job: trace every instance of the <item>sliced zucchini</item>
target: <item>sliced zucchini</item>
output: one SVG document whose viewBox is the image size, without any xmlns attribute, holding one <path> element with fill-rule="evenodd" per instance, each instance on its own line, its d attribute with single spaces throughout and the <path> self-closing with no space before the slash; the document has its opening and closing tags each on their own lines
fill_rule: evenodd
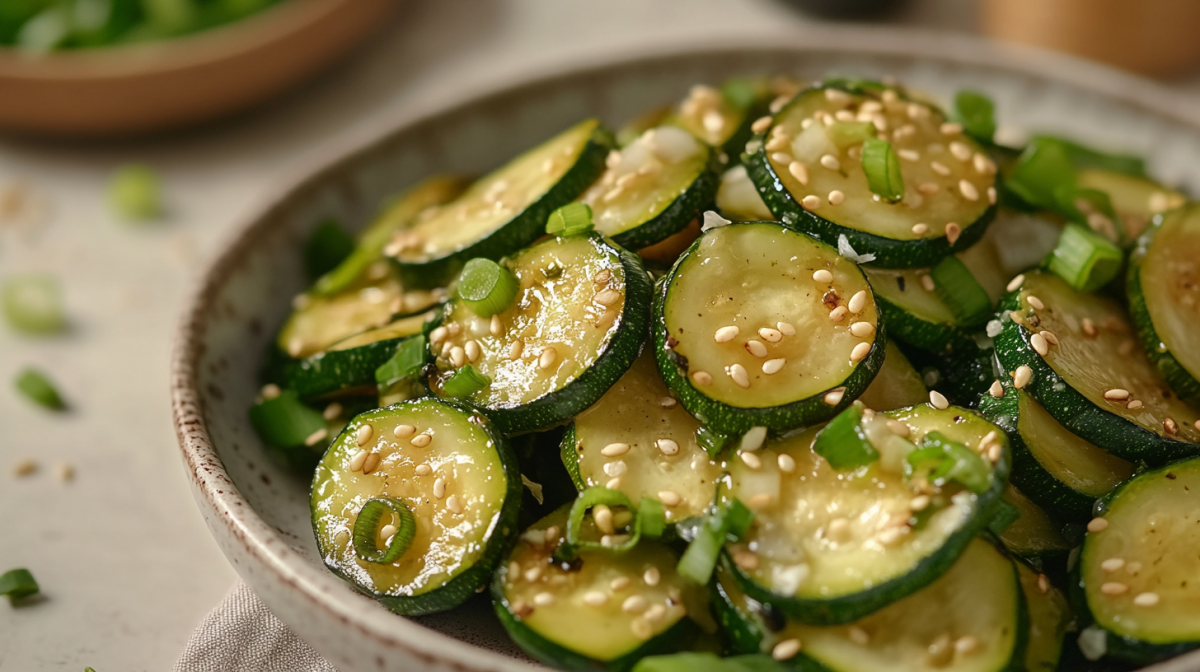
<svg viewBox="0 0 1200 672">
<path fill-rule="evenodd" d="M 966 249 L 981 237 L 995 213 L 996 166 L 976 142 L 962 133 L 960 125 L 947 124 L 943 112 L 925 103 L 901 99 L 895 91 L 838 85 L 810 87 L 777 113 L 769 130 L 754 140 L 757 145 L 746 166 L 766 205 L 787 225 L 812 234 L 835 246 L 843 235 L 856 253 L 875 255 L 870 264 L 883 268 L 929 267 L 955 250 Z M 895 202 L 872 192 L 863 164 L 864 140 L 889 140 L 898 158 L 899 183 L 892 181 L 900 196 Z"/>
<path fill-rule="evenodd" d="M 741 434 L 759 425 L 780 432 L 829 419 L 865 390 L 884 361 L 885 339 L 870 286 L 857 266 L 824 243 L 771 222 L 730 224 L 708 230 L 677 262 L 655 296 L 655 351 L 661 375 L 686 409 L 700 421 L 723 434 Z"/>
<path fill-rule="evenodd" d="M 734 221 L 772 221 L 774 216 L 762 200 L 748 174 L 744 165 L 738 165 L 727 170 L 722 175 L 716 196 L 716 206 L 722 215 Z"/>
<path fill-rule="evenodd" d="M 330 570 L 395 613 L 410 615 L 426 614 L 454 608 L 485 586 L 516 533 L 522 484 L 516 461 L 504 439 L 480 413 L 455 403 L 425 398 L 363 413 L 352 420 L 330 447 L 314 473 L 311 500 L 313 526 L 320 554 Z M 383 499 L 410 511 L 414 529 L 409 546 L 392 562 L 363 559 L 356 536 L 373 551 L 393 548 L 392 534 L 402 537 L 405 528 L 396 512 L 390 513 L 364 534 L 355 534 L 360 512 L 369 501 Z"/>
<path fill-rule="evenodd" d="M 719 88 L 703 85 L 693 86 L 670 119 L 696 137 L 710 146 L 725 154 L 727 160 L 736 160 L 752 134 L 750 126 L 758 116 L 766 112 L 771 94 L 771 83 L 764 79 L 750 78 L 732 78 L 722 83 Z"/>
<path fill-rule="evenodd" d="M 859 398 L 867 407 L 879 411 L 886 411 L 916 405 L 924 402 L 928 397 L 928 391 L 920 375 L 913 367 L 903 353 L 893 342 L 889 341 L 886 346 L 886 354 L 884 362 L 875 378 Z"/>
<path fill-rule="evenodd" d="M 1139 241 L 1130 259 L 1127 287 L 1131 315 L 1147 355 L 1163 374 L 1167 382 L 1178 395 L 1194 403 L 1200 403 L 1200 347 L 1196 342 L 1196 334 L 1200 332 L 1200 205 L 1191 204 L 1158 219 Z"/>
<path fill-rule="evenodd" d="M 1146 178 L 1124 173 L 1096 168 L 1079 170 L 1076 176 L 1078 187 L 1099 190 L 1108 194 L 1114 209 L 1123 222 L 1126 234 L 1132 239 L 1138 238 L 1154 216 L 1183 205 L 1186 199 L 1182 194 Z"/>
<path fill-rule="evenodd" d="M 997 535 L 1006 548 L 1015 555 L 1033 561 L 1037 561 L 1045 557 L 1065 554 L 1071 549 L 1071 545 L 1063 535 L 1059 524 L 1010 483 L 1002 496 L 1003 500 L 1016 509 L 1020 516 Z"/>
<path fill-rule="evenodd" d="M 608 167 L 602 177 L 581 196 L 580 200 L 591 207 L 596 231 L 628 249 L 644 248 L 664 240 L 686 228 L 712 201 L 717 188 L 718 179 L 712 150 L 681 129 L 673 126 L 661 126 L 648 130 L 631 143 L 610 155 L 606 162 Z"/>
<path fill-rule="evenodd" d="M 900 342 L 900 346 L 912 364 L 922 375 L 927 386 L 940 392 L 953 404 L 974 408 L 978 406 L 980 400 L 1000 374 L 995 361 L 991 340 L 983 333 L 977 333 L 954 344 L 948 348 L 938 351 L 916 347 Z"/>
<path fill-rule="evenodd" d="M 1065 595 L 1048 581 L 1047 577 L 1022 562 L 1015 562 L 1029 615 L 1029 635 L 1024 657 L 1024 672 L 1054 672 L 1058 667 L 1066 634 L 1073 624 L 1073 615 Z"/>
<path fill-rule="evenodd" d="M 1106 632 L 1108 654 L 1135 663 L 1150 663 L 1200 647 L 1200 613 L 1195 606 L 1200 598 L 1200 581 L 1196 580 L 1197 556 L 1200 552 L 1200 460 L 1192 459 L 1139 475 L 1108 496 L 1098 518 L 1090 522 L 1080 558 L 1080 578 L 1087 605 L 1097 626 Z"/>
<path fill-rule="evenodd" d="M 631 669 L 642 657 L 681 650 L 689 644 L 696 631 L 686 605 L 696 602 L 684 596 L 697 591 L 674 572 L 678 557 L 669 546 L 645 539 L 627 552 L 584 551 L 571 563 L 553 563 L 552 554 L 565 539 L 569 505 L 544 518 L 526 531 L 496 574 L 491 588 L 496 613 L 513 640 L 535 659 L 563 670 L 621 672 Z M 592 517 L 586 517 L 584 525 L 587 534 L 597 533 Z"/>
<path fill-rule="evenodd" d="M 276 340 L 277 348 L 292 359 L 303 359 L 322 352 L 337 342 L 359 333 L 388 324 L 395 315 L 405 313 L 405 288 L 386 262 L 378 262 L 341 292 L 329 296 L 301 295 L 295 302 L 295 309 L 282 328 Z M 421 303 L 419 310 L 424 309 L 437 302 L 438 294 L 431 292 L 413 293 L 415 305 Z M 425 301 L 415 301 L 423 296 Z"/>
<path fill-rule="evenodd" d="M 1094 503 L 1134 473 L 1134 465 L 1101 449 L 1068 431 L 1028 393 L 1007 385 L 1003 396 L 996 398 L 989 394 L 983 396 L 979 409 L 984 416 L 1005 430 L 1013 450 L 1012 481 L 1041 506 L 1064 521 L 1085 521 L 1090 517 Z"/>
<path fill-rule="evenodd" d="M 785 658 L 792 669 L 828 672 L 926 672 L 937 669 L 953 672 L 1015 672 L 1023 668 L 1028 633 L 1028 612 L 1017 571 L 1012 562 L 987 541 L 972 540 L 959 558 L 927 587 L 851 624 L 836 626 L 814 626 L 780 616 L 773 607 L 747 596 L 726 573 L 716 582 L 714 604 L 738 652 L 770 652 L 778 658 Z M 801 644 L 794 653 L 793 640 Z"/>
<path fill-rule="evenodd" d="M 578 197 L 599 177 L 604 168 L 605 157 L 614 144 L 611 133 L 594 118 L 578 124 L 519 156 L 500 168 L 480 179 L 455 200 L 442 206 L 433 215 L 423 218 L 392 243 L 390 249 L 406 281 L 416 286 L 444 285 L 453 279 L 466 261 L 478 257 L 497 259 L 530 244 L 544 233 L 546 219 L 552 211 Z"/>
<path fill-rule="evenodd" d="M 1104 298 L 1079 292 L 1051 273 L 1027 273 L 1020 287 L 1001 300 L 1003 327 L 995 342 L 997 358 L 1016 386 L 1029 392 L 1065 429 L 1114 455 L 1135 462 L 1141 460 L 1154 466 L 1174 458 L 1200 452 L 1200 430 L 1195 425 L 1200 414 L 1173 395 L 1156 369 L 1135 345 L 1133 331 L 1119 306 Z"/>
<path fill-rule="evenodd" d="M 651 291 L 650 279 L 637 256 L 592 234 L 567 238 L 552 238 L 521 251 L 501 264 L 515 275 L 521 285 L 511 306 L 489 319 L 476 316 L 461 299 L 447 304 L 443 326 L 430 334 L 431 348 L 436 356 L 436 370 L 429 376 L 429 386 L 437 396 L 449 396 L 444 385 L 468 364 L 490 381 L 466 399 L 484 410 L 505 434 L 539 430 L 560 424 L 592 405 L 620 378 L 636 358 L 646 333 Z"/>
<path fill-rule="evenodd" d="M 951 566 L 977 533 L 987 525 L 1007 481 L 1009 457 L 1003 432 L 970 410 L 954 407 L 940 410 L 924 405 L 868 416 L 853 430 L 878 452 L 878 459 L 856 469 L 835 470 L 817 451 L 819 430 L 810 430 L 770 443 L 761 451 L 731 460 L 729 489 L 721 494 L 738 498 L 757 510 L 755 525 L 742 542 L 725 547 L 734 560 L 733 573 L 744 591 L 759 602 L 768 602 L 795 620 L 822 626 L 853 622 L 929 585 Z M 948 439 L 969 455 L 948 458 L 978 480 L 929 479 L 911 471 L 910 456 L 920 456 L 916 444 L 932 433 L 929 440 Z"/>
<path fill-rule="evenodd" d="M 284 386 L 296 392 L 301 398 L 310 399 L 336 394 L 373 394 L 376 389 L 375 371 L 391 358 L 402 341 L 427 332 L 441 315 L 439 310 L 400 318 L 384 326 L 369 330 L 337 342 L 324 351 L 304 359 L 291 361 L 283 370 Z"/>
<path fill-rule="evenodd" d="M 562 443 L 562 460 L 579 490 L 599 485 L 623 492 L 635 502 L 645 498 L 658 499 L 663 503 L 667 521 L 672 523 L 703 514 L 715 499 L 718 482 L 723 473 L 722 464 L 712 459 L 696 438 L 701 425 L 678 404 L 658 373 L 652 353 L 646 350 L 629 370 L 598 402 L 575 418 Z"/>
</svg>

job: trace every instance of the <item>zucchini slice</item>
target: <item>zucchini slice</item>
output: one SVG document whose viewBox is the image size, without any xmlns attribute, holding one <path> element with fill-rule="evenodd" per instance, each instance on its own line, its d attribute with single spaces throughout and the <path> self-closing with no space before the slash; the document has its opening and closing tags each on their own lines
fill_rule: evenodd
<svg viewBox="0 0 1200 672">
<path fill-rule="evenodd" d="M 1058 667 L 1066 634 L 1073 624 L 1073 615 L 1066 597 L 1059 589 L 1052 585 L 1045 575 L 1018 561 L 1014 563 L 1018 569 L 1019 578 L 1029 615 L 1029 633 L 1024 658 L 1024 672 L 1054 672 Z"/>
<path fill-rule="evenodd" d="M 1195 606 L 1200 598 L 1200 581 L 1196 580 L 1197 556 L 1200 552 L 1200 460 L 1192 459 L 1139 475 L 1116 490 L 1106 500 L 1099 518 L 1090 521 L 1080 560 L 1080 581 L 1094 624 L 1106 632 L 1108 654 L 1136 663 L 1149 663 L 1200 647 L 1200 613 Z"/>
<path fill-rule="evenodd" d="M 497 259 L 528 245 L 543 235 L 547 218 L 554 210 L 580 196 L 602 173 L 606 155 L 613 145 L 612 134 L 594 118 L 578 124 L 519 156 L 476 182 L 455 200 L 442 206 L 431 216 L 422 218 L 401 237 L 392 241 L 390 249 L 406 281 L 418 286 L 435 286 L 448 284 L 468 260 L 478 257 Z"/>
<path fill-rule="evenodd" d="M 562 442 L 562 459 L 578 490 L 600 485 L 622 492 L 635 502 L 645 498 L 658 499 L 663 503 L 667 522 L 672 523 L 703 514 L 714 501 L 723 469 L 721 463 L 712 459 L 696 438 L 701 425 L 677 402 L 659 375 L 652 353 L 645 351 L 625 375 L 594 405 L 576 417 Z"/>
<path fill-rule="evenodd" d="M 715 201 L 717 208 L 723 216 L 733 221 L 774 221 L 774 216 L 766 206 L 750 178 L 744 165 L 739 165 L 729 169 L 722 174 Z"/>
<path fill-rule="evenodd" d="M 1200 430 L 1195 425 L 1200 414 L 1172 394 L 1155 368 L 1135 344 L 1133 331 L 1119 306 L 1105 298 L 1078 292 L 1058 277 L 1044 272 L 1027 273 L 1021 286 L 1001 300 L 1002 330 L 994 342 L 997 358 L 1016 386 L 1029 392 L 1066 430 L 1121 458 L 1158 465 L 1177 457 L 1200 453 Z"/>
<path fill-rule="evenodd" d="M 1139 241 L 1130 259 L 1127 284 L 1130 311 L 1146 354 L 1159 369 L 1176 394 L 1195 403 L 1200 403 L 1200 349 L 1195 336 L 1200 332 L 1200 205 L 1191 204 L 1158 219 Z"/>
<path fill-rule="evenodd" d="M 404 313 L 405 295 L 404 287 L 386 262 L 378 262 L 345 289 L 329 296 L 301 295 L 295 300 L 295 309 L 281 329 L 276 340 L 278 349 L 292 359 L 303 359 L 322 352 L 337 342 L 364 331 L 386 325 L 397 314 Z M 437 297 L 432 292 L 421 292 L 430 299 L 420 309 L 436 303 Z"/>
<path fill-rule="evenodd" d="M 1027 392 L 1008 385 L 1002 398 L 983 395 L 979 410 L 987 418 L 1005 430 L 1013 450 L 1012 481 L 1041 506 L 1064 521 L 1081 522 L 1090 518 L 1095 501 L 1110 492 L 1123 481 L 1133 475 L 1134 465 L 1101 449 L 1068 431 Z"/>
<path fill-rule="evenodd" d="M 1020 516 L 1001 532 L 997 536 L 1007 549 L 1016 556 L 1032 561 L 1037 561 L 1050 556 L 1065 555 L 1072 547 L 1064 536 L 1058 523 L 1014 486 L 1010 483 L 1001 498 L 1017 510 Z"/>
<path fill-rule="evenodd" d="M 456 403 L 424 398 L 360 414 L 351 421 L 326 452 L 313 477 L 310 508 L 319 552 L 330 570 L 395 613 L 415 615 L 445 611 L 459 605 L 485 586 L 516 534 L 522 484 L 516 461 L 504 439 L 479 412 Z M 415 520 L 415 532 L 407 549 L 392 563 L 362 560 L 354 542 L 359 513 L 368 501 L 380 498 L 399 500 Z M 381 550 L 390 544 L 384 533 L 401 533 L 395 513 L 379 521 L 375 542 Z"/>
<path fill-rule="evenodd" d="M 727 574 L 718 574 L 713 602 L 737 650 L 748 653 L 769 652 L 781 658 L 792 651 L 788 643 L 795 639 L 802 644 L 787 662 L 794 669 L 827 672 L 926 672 L 935 669 L 951 672 L 1015 672 L 1023 668 L 1028 630 L 1027 607 L 1015 564 L 991 544 L 978 538 L 968 544 L 962 555 L 939 577 L 923 589 L 853 623 L 836 626 L 814 626 L 781 616 L 773 607 L 747 596 Z"/>
<path fill-rule="evenodd" d="M 431 349 L 436 356 L 436 368 L 429 377 L 429 388 L 438 396 L 448 396 L 445 383 L 469 363 L 490 382 L 466 399 L 484 410 L 505 434 L 534 431 L 560 424 L 592 405 L 622 376 L 636 358 L 647 331 L 651 286 L 648 275 L 637 256 L 594 235 L 564 238 L 552 238 L 525 249 L 502 263 L 521 283 L 516 298 L 508 308 L 490 319 L 477 316 L 459 299 L 446 305 L 443 325 L 430 334 Z"/>
<path fill-rule="evenodd" d="M 928 398 L 928 391 L 920 374 L 916 371 L 900 349 L 890 340 L 886 346 L 886 353 L 884 362 L 875 378 L 859 398 L 867 407 L 879 411 L 886 411 L 921 404 Z"/>
<path fill-rule="evenodd" d="M 605 174 L 579 199 L 592 208 L 595 230 L 627 249 L 644 248 L 664 240 L 681 231 L 711 203 L 717 188 L 718 179 L 712 150 L 678 127 L 662 126 L 648 130 L 627 146 L 610 153 Z"/>
<path fill-rule="evenodd" d="M 663 543 L 644 539 L 628 552 L 583 551 L 572 563 L 554 563 L 551 556 L 564 539 L 570 505 L 549 515 L 527 530 L 495 575 L 491 590 L 497 615 L 513 640 L 535 659 L 563 670 L 621 672 L 631 669 L 642 657 L 681 650 L 689 644 L 697 631 L 686 606 L 698 602 L 687 594 L 699 591 L 676 574 L 677 553 Z M 599 535 L 591 516 L 584 518 L 585 533 Z"/>
<path fill-rule="evenodd" d="M 970 410 L 954 407 L 939 410 L 923 405 L 869 416 L 855 430 L 878 451 L 879 459 L 856 469 L 836 470 L 816 452 L 818 430 L 812 429 L 768 444 L 762 451 L 731 460 L 729 488 L 721 495 L 736 497 L 757 510 L 755 525 L 742 542 L 725 547 L 734 560 L 733 573 L 744 591 L 759 602 L 768 602 L 795 620 L 822 626 L 853 622 L 927 586 L 951 566 L 975 535 L 988 524 L 1006 483 L 1009 464 L 1004 432 Z M 937 480 L 905 475 L 908 457 L 917 451 L 916 444 L 935 431 L 971 455 L 963 464 L 980 476 L 973 490 L 955 480 Z"/>
<path fill-rule="evenodd" d="M 776 114 L 770 129 L 753 140 L 747 168 L 768 208 L 787 225 L 812 234 L 835 246 L 843 235 L 856 253 L 875 255 L 870 264 L 883 268 L 929 267 L 952 252 L 967 248 L 980 239 L 996 212 L 996 168 L 986 151 L 954 124 L 947 124 L 943 112 L 925 103 L 901 99 L 895 91 L 829 85 L 807 89 Z M 896 152 L 902 183 L 902 198 L 893 202 L 872 192 L 862 161 L 865 140 L 888 140 Z"/>
<path fill-rule="evenodd" d="M 752 135 L 751 125 L 758 116 L 766 112 L 769 99 L 779 83 L 757 78 L 730 78 L 718 88 L 705 85 L 694 85 L 669 120 L 725 155 L 726 159 L 736 161 L 746 143 Z"/>
<path fill-rule="evenodd" d="M 426 332 L 435 326 L 441 315 L 440 311 L 430 311 L 425 313 L 399 318 L 384 326 L 369 330 L 337 342 L 324 351 L 304 359 L 291 361 L 282 371 L 285 387 L 294 391 L 302 398 L 309 399 L 336 394 L 373 394 L 377 388 L 375 371 L 391 358 L 402 341 Z"/>
<path fill-rule="evenodd" d="M 1108 194 L 1115 212 L 1122 220 L 1126 234 L 1132 239 L 1138 238 L 1146 228 L 1154 216 L 1182 206 L 1187 199 L 1182 194 L 1143 177 L 1102 169 L 1081 169 L 1076 176 L 1077 184 L 1080 188 L 1100 190 Z"/>
<path fill-rule="evenodd" d="M 713 430 L 734 436 L 760 425 L 780 432 L 830 419 L 866 389 L 883 362 L 885 338 L 870 287 L 858 266 L 819 241 L 770 222 L 723 225 L 705 232 L 679 260 L 662 283 L 654 303 L 655 352 L 661 374 L 686 409 Z"/>
</svg>

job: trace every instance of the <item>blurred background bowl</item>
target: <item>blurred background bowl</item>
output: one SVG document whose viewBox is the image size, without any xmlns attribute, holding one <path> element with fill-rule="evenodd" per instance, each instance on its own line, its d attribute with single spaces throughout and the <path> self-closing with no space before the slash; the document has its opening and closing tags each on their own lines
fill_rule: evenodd
<svg viewBox="0 0 1200 672">
<path fill-rule="evenodd" d="M 239 111 L 276 95 L 336 62 L 377 28 L 381 27 L 399 4 L 399 0 L 288 0 L 243 20 L 202 33 L 146 44 L 92 49 L 35 56 L 0 47 L 0 129 L 41 134 L 96 137 L 154 133 L 203 122 Z"/>
</svg>

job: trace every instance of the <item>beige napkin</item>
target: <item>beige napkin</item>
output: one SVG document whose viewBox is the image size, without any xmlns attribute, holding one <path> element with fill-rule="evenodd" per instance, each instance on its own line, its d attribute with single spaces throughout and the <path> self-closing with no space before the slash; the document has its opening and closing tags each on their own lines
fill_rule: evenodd
<svg viewBox="0 0 1200 672">
<path fill-rule="evenodd" d="M 337 672 L 335 668 L 295 635 L 271 613 L 246 585 L 239 582 L 219 605 L 208 615 L 191 636 L 174 668 L 174 672 Z"/>
</svg>

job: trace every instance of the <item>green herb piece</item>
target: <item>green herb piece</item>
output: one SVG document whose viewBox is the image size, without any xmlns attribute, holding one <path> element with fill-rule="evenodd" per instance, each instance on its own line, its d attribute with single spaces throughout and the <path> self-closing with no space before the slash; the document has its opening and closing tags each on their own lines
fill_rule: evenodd
<svg viewBox="0 0 1200 672">
<path fill-rule="evenodd" d="M 5 281 L 0 291 L 0 299 L 6 319 L 16 330 L 30 334 L 47 334 L 60 332 L 66 325 L 61 287 L 55 276 L 42 273 L 31 273 L 12 277 Z"/>
<path fill-rule="evenodd" d="M 116 214 L 128 221 L 145 221 L 160 217 L 164 211 L 160 181 L 154 170 L 142 164 L 128 164 L 117 169 L 112 178 L 109 187 L 109 196 L 110 204 Z"/>
<path fill-rule="evenodd" d="M 1097 189 L 1080 188 L 1073 185 L 1060 185 L 1055 191 L 1057 206 L 1056 211 L 1068 219 L 1095 231 L 1112 242 L 1120 244 L 1127 238 L 1123 221 L 1117 214 L 1108 193 Z"/>
<path fill-rule="evenodd" d="M 302 403 L 296 393 L 286 389 L 278 396 L 251 407 L 249 414 L 250 420 L 257 433 L 265 443 L 282 448 L 292 448 L 304 446 L 319 432 L 328 429 L 322 414 Z"/>
<path fill-rule="evenodd" d="M 561 237 L 567 237 L 584 234 L 592 231 L 594 227 L 592 210 L 587 204 L 579 202 L 572 202 L 557 209 L 547 218 L 546 234 Z"/>
<path fill-rule="evenodd" d="M 491 384 L 491 379 L 476 370 L 473 365 L 468 364 L 458 370 L 443 382 L 443 390 L 449 397 L 460 398 L 468 397 L 485 388 Z"/>
<path fill-rule="evenodd" d="M 864 142 L 861 162 L 870 191 L 891 202 L 899 201 L 904 195 L 904 183 L 899 159 L 889 142 L 872 138 Z"/>
<path fill-rule="evenodd" d="M 996 130 L 995 109 L 993 101 L 985 95 L 976 91 L 964 90 L 956 95 L 954 107 L 954 117 L 961 123 L 966 134 L 977 140 L 986 144 L 991 144 Z"/>
<path fill-rule="evenodd" d="M 1055 191 L 1075 187 L 1076 172 L 1065 152 L 1060 144 L 1051 142 L 1032 142 L 1023 152 L 1011 172 L 1005 180 L 1006 188 L 1028 204 L 1048 210 L 1057 210 L 1058 202 Z"/>
<path fill-rule="evenodd" d="M 746 77 L 733 77 L 725 80 L 718 88 L 726 104 L 737 110 L 747 110 L 762 96 L 764 88 L 760 80 Z"/>
<path fill-rule="evenodd" d="M 988 465 L 979 455 L 963 444 L 951 441 L 939 432 L 933 431 L 926 434 L 920 446 L 906 457 L 906 476 L 911 478 L 917 475 L 923 475 L 935 485 L 940 486 L 951 481 L 957 482 L 978 495 L 987 491 L 991 482 L 991 471 Z"/>
<path fill-rule="evenodd" d="M 426 339 L 424 335 L 418 335 L 404 340 L 399 344 L 393 356 L 375 371 L 375 379 L 380 389 L 386 389 L 405 379 L 418 375 L 426 364 L 428 352 Z"/>
<path fill-rule="evenodd" d="M 721 550 L 726 543 L 739 541 L 747 532 L 754 519 L 754 513 L 737 499 L 733 500 L 707 515 L 696 530 L 695 536 L 681 557 L 677 567 L 677 573 L 701 585 L 707 584 L 715 568 Z"/>
<path fill-rule="evenodd" d="M 992 314 L 992 305 L 990 297 L 968 268 L 956 256 L 950 255 L 930 269 L 930 275 L 933 280 L 936 294 L 949 309 L 959 326 L 974 326 L 985 322 Z"/>
<path fill-rule="evenodd" d="M 1015 505 L 1003 500 L 998 500 L 995 505 L 993 517 L 989 525 L 989 530 L 994 534 L 998 536 L 1003 534 L 1013 523 L 1021 517 L 1021 512 Z"/>
<path fill-rule="evenodd" d="M 847 92 L 861 95 L 868 94 L 877 97 L 885 91 L 893 88 L 879 81 L 860 78 L 833 78 L 825 80 L 822 84 L 822 87 L 842 90 Z"/>
<path fill-rule="evenodd" d="M 711 459 L 717 459 L 729 444 L 732 438 L 728 435 L 717 432 L 711 429 L 706 426 L 702 425 L 695 432 L 695 437 L 699 445 L 704 448 Z"/>
<path fill-rule="evenodd" d="M 1087 146 L 1073 140 L 1059 136 L 1045 134 L 1033 136 L 1031 144 L 1053 144 L 1057 146 L 1076 169 L 1096 168 L 1143 178 L 1147 177 L 1145 162 L 1143 158 L 1137 156 L 1104 152 Z"/>
<path fill-rule="evenodd" d="M 95 670 L 94 669 L 90 667 L 86 667 L 85 669 L 84 667 L 84 672 L 95 672 Z"/>
<path fill-rule="evenodd" d="M 16 380 L 16 388 L 27 398 L 37 404 L 51 410 L 63 410 L 65 405 L 59 393 L 51 381 L 42 373 L 36 369 L 26 368 L 18 376 Z"/>
<path fill-rule="evenodd" d="M 305 245 L 304 254 L 305 268 L 310 278 L 317 279 L 335 269 L 355 251 L 355 239 L 347 233 L 335 222 L 327 220 L 320 223 L 309 237 Z"/>
<path fill-rule="evenodd" d="M 22 568 L 17 568 L 0 575 L 0 595 L 7 595 L 12 603 L 38 593 L 40 589 L 35 579 L 29 570 Z"/>
<path fill-rule="evenodd" d="M 554 560 L 563 562 L 573 560 L 580 551 L 600 551 L 616 554 L 626 553 L 634 548 L 642 537 L 642 525 L 648 522 L 654 524 L 653 520 L 647 521 L 641 517 L 628 496 L 621 492 L 600 486 L 595 486 L 582 491 L 573 503 L 569 514 L 565 540 L 554 553 Z M 582 538 L 584 520 L 588 512 L 595 507 L 601 505 L 609 507 L 622 507 L 634 514 L 634 519 L 628 540 L 621 544 L 605 545 L 598 541 L 586 540 Z"/>
<path fill-rule="evenodd" d="M 391 564 L 397 561 L 410 546 L 415 536 L 416 526 L 415 518 L 409 508 L 402 500 L 389 497 L 381 497 L 368 500 L 361 509 L 354 523 L 352 540 L 356 555 L 362 561 L 377 564 Z M 387 545 L 385 549 L 380 550 L 376 540 L 380 532 L 380 523 L 386 513 L 395 515 L 395 522 L 389 523 L 395 526 L 396 530 L 390 538 L 384 540 Z"/>
<path fill-rule="evenodd" d="M 1070 224 L 1062 230 L 1058 243 L 1047 259 L 1049 270 L 1064 280 L 1073 287 L 1082 292 L 1092 292 L 1107 284 L 1117 276 L 1123 264 L 1124 256 L 1121 250 L 1106 238 L 1077 224 Z"/>
<path fill-rule="evenodd" d="M 457 294 L 470 310 L 480 317 L 488 317 L 506 310 L 516 297 L 519 289 L 519 283 L 515 276 L 507 269 L 493 261 L 481 258 L 468 261 L 462 272 L 457 288 Z"/>
<path fill-rule="evenodd" d="M 661 538 L 666 530 L 665 510 L 663 505 L 658 499 L 644 498 L 638 503 L 637 514 L 637 527 L 643 537 Z"/>
<path fill-rule="evenodd" d="M 873 122 L 836 122 L 827 128 L 827 132 L 834 143 L 843 150 L 851 146 L 871 140 L 876 138 L 876 130 Z"/>
<path fill-rule="evenodd" d="M 856 403 L 848 407 L 832 420 L 817 434 L 813 448 L 815 452 L 825 458 L 834 469 L 839 471 L 856 469 L 871 463 L 879 459 L 879 453 L 866 437 L 861 425 L 862 417 L 862 404 Z"/>
</svg>

